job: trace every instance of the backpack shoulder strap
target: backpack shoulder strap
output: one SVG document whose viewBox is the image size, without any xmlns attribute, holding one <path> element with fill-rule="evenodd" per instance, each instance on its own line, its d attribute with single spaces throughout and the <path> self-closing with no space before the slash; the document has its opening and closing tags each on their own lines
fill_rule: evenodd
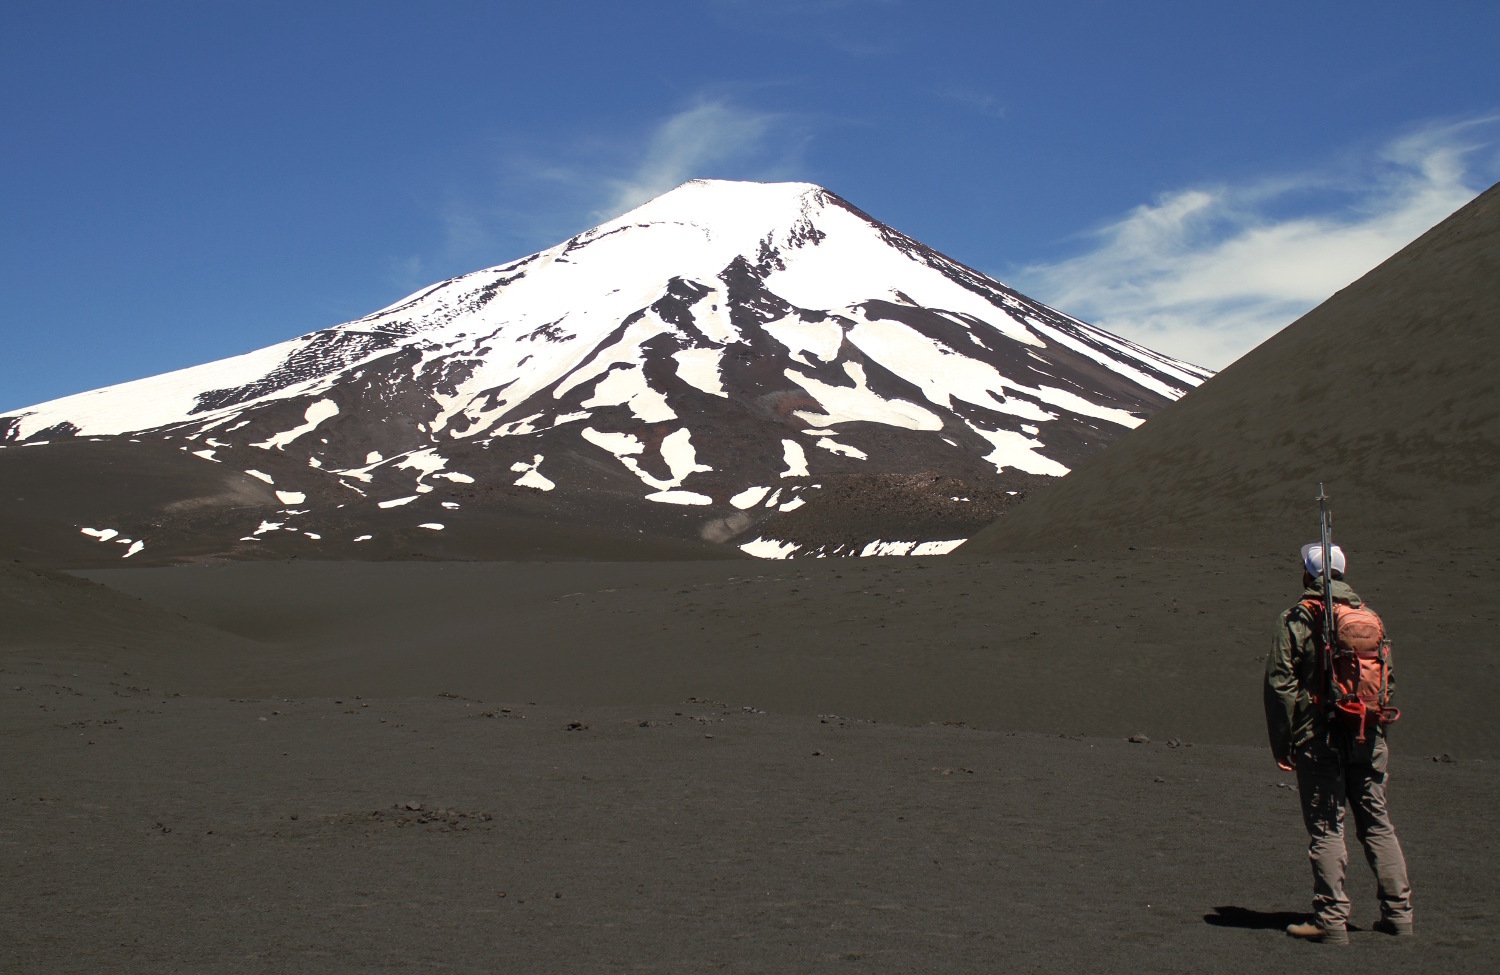
<svg viewBox="0 0 1500 975">
<path fill-rule="evenodd" d="M 1316 629 L 1316 625 L 1321 618 L 1323 610 L 1323 602 L 1319 599 L 1307 598 L 1298 602 L 1296 609 L 1300 609 L 1306 621 Z"/>
</svg>

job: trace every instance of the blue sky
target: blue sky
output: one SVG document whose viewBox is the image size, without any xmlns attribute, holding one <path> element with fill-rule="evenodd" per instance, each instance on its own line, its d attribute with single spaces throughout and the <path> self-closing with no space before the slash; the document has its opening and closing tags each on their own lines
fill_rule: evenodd
<svg viewBox="0 0 1500 975">
<path fill-rule="evenodd" d="M 1500 178 L 1500 3 L 962 3 L 861 0 L 533 3 L 6 2 L 0 14 L 0 408 L 9 408 L 232 355 L 363 315 L 427 283 L 521 256 L 561 240 L 688 178 L 793 179 L 821 183 L 900 230 L 1063 310 L 1198 363 L 1220 368 Z"/>
</svg>

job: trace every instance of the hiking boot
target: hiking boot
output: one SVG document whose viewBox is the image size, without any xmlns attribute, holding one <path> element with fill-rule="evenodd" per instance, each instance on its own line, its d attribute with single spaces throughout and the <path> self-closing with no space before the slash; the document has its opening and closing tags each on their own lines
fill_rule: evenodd
<svg viewBox="0 0 1500 975">
<path fill-rule="evenodd" d="M 1347 929 L 1341 926 L 1336 928 L 1325 928 L 1315 922 L 1289 925 L 1285 930 L 1288 935 L 1297 938 L 1318 943 L 1347 945 L 1349 941 Z"/>
<path fill-rule="evenodd" d="M 1397 937 L 1410 937 L 1414 935 L 1413 925 L 1411 921 L 1398 921 L 1382 918 L 1371 925 L 1374 931 Z"/>
</svg>

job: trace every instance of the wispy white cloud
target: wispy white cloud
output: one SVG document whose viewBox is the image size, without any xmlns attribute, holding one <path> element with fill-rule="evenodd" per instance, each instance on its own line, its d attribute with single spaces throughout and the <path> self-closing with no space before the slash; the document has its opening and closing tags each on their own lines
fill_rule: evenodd
<svg viewBox="0 0 1500 975">
<path fill-rule="evenodd" d="M 860 9 L 889 9 L 902 6 L 902 0 L 709 0 L 708 6 L 743 17 L 748 15 L 766 18 L 805 18 Z"/>
<path fill-rule="evenodd" d="M 701 102 L 666 119 L 653 132 L 642 158 L 627 176 L 607 180 L 611 195 L 597 213 L 604 218 L 612 217 L 635 207 L 689 179 L 706 175 L 721 165 L 738 163 L 759 154 L 778 119 L 776 115 L 739 108 L 721 100 Z"/>
<path fill-rule="evenodd" d="M 852 58 L 867 59 L 889 56 L 900 49 L 900 35 L 890 31 L 880 14 L 906 6 L 903 0 L 707 0 L 706 4 L 725 29 L 775 36 L 782 41 L 802 42 L 822 46 Z"/>
<path fill-rule="evenodd" d="M 1189 188 L 1166 194 L 1090 235 L 1091 249 L 1061 262 L 1028 266 L 1009 276 L 1023 290 L 1063 310 L 1169 354 L 1220 369 L 1375 266 L 1477 195 L 1500 170 L 1494 150 L 1497 116 L 1428 126 L 1385 145 L 1373 157 L 1354 161 L 1333 172 L 1310 173 L 1250 184 Z"/>
<path fill-rule="evenodd" d="M 424 261 L 418 253 L 399 257 L 391 256 L 386 258 L 386 266 L 387 278 L 394 287 L 407 291 L 414 291 L 428 283 Z"/>
<path fill-rule="evenodd" d="M 459 273 L 548 246 L 631 209 L 692 178 L 770 179 L 806 178 L 800 157 L 809 137 L 808 119 L 746 107 L 727 96 L 703 96 L 670 114 L 629 130 L 597 128 L 548 143 L 511 141 L 498 153 L 496 181 L 481 188 L 470 186 L 455 189 L 440 214 L 443 232 L 443 256 L 422 262 L 420 269 Z M 406 257 L 391 259 L 393 275 L 407 270 Z"/>
<path fill-rule="evenodd" d="M 966 88 L 930 89 L 931 94 L 969 109 L 985 117 L 997 119 L 1004 118 L 1006 114 L 1006 108 L 994 95 Z"/>
</svg>

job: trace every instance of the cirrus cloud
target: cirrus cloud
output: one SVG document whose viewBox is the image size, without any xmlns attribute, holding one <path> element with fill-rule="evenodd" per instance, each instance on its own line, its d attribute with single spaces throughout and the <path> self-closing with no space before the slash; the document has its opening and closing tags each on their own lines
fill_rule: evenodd
<svg viewBox="0 0 1500 975">
<path fill-rule="evenodd" d="M 734 164 L 753 157 L 761 152 L 769 132 L 779 119 L 776 115 L 735 107 L 721 99 L 700 102 L 665 119 L 652 133 L 641 159 L 627 176 L 607 180 L 611 195 L 597 215 L 607 219 L 629 210 L 683 183 L 727 164 Z"/>
<path fill-rule="evenodd" d="M 810 136 L 805 118 L 747 107 L 726 96 L 700 95 L 682 108 L 645 122 L 612 129 L 602 128 L 544 141 L 510 140 L 497 155 L 493 181 L 456 187 L 442 209 L 443 253 L 435 259 L 416 258 L 417 267 L 459 274 L 478 264 L 535 251 L 625 212 L 693 178 L 776 180 L 790 178 L 802 172 L 801 153 Z M 406 281 L 413 258 L 404 256 L 390 258 L 391 276 Z"/>
<path fill-rule="evenodd" d="M 1220 369 L 1359 277 L 1476 196 L 1500 169 L 1493 148 L 1497 116 L 1429 126 L 1386 144 L 1373 157 L 1332 172 L 1311 173 L 1248 184 L 1188 188 L 1166 194 L 1090 234 L 1092 248 L 1056 263 L 1029 265 L 1010 275 L 1019 287 L 1061 309 L 1158 350 L 1212 368 Z"/>
</svg>

